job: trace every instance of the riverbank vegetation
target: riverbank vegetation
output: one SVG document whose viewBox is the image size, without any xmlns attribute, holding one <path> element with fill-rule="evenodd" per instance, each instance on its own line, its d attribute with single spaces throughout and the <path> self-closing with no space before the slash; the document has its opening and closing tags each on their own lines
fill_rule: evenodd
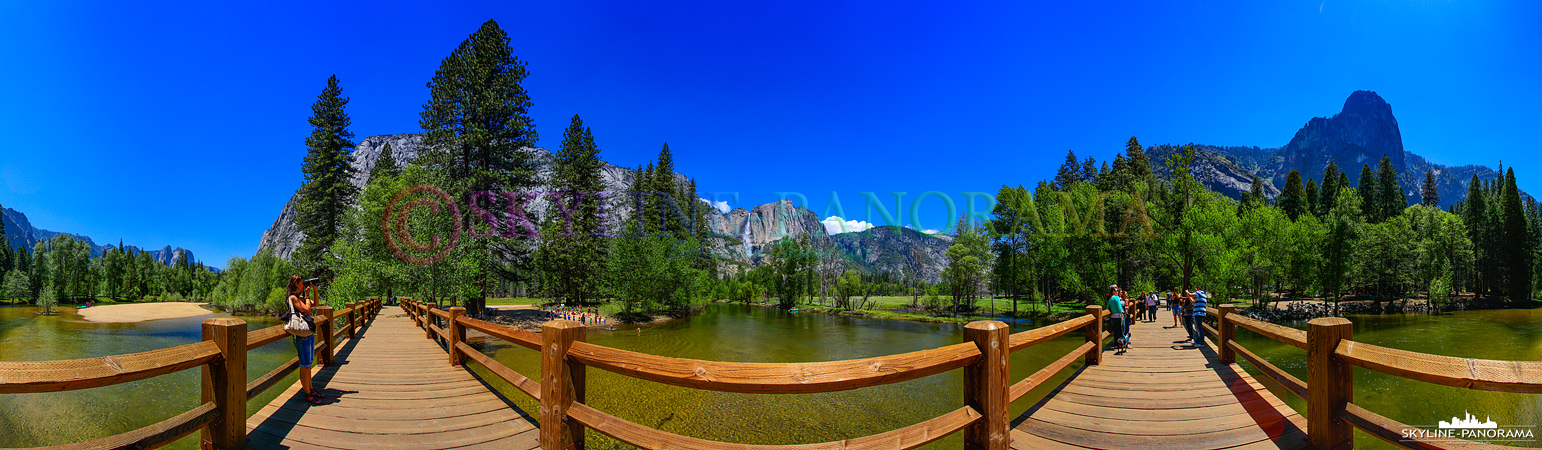
<svg viewBox="0 0 1542 450">
<path fill-rule="evenodd" d="M 60 234 L 48 239 L 37 242 L 31 248 L 0 246 L 0 299 L 25 302 L 37 305 L 46 314 L 59 305 L 118 300 L 129 301 L 178 301 L 207 299 L 221 275 L 199 262 L 188 261 L 182 252 L 170 265 L 154 260 L 149 252 L 127 250 L 121 244 L 93 257 L 89 243 L 67 234 Z"/>
</svg>

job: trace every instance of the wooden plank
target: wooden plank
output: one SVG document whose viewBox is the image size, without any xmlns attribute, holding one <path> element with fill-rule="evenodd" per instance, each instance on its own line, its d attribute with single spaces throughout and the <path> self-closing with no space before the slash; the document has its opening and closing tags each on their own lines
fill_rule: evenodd
<svg viewBox="0 0 1542 450">
<path fill-rule="evenodd" d="M 915 448 L 934 441 L 959 430 L 982 418 L 979 414 L 967 406 L 933 419 L 896 430 L 860 438 L 814 444 L 780 445 L 758 445 L 723 443 L 673 434 L 642 426 L 604 413 L 579 403 L 573 403 L 570 412 L 571 417 L 590 428 L 626 443 L 645 449 L 695 450 L 718 449 L 759 450 L 804 450 L 825 449 L 836 450 L 893 449 L 899 450 Z"/>
<path fill-rule="evenodd" d="M 1308 350 L 1307 341 L 1307 334 L 1305 330 L 1296 329 L 1266 322 L 1239 315 L 1231 315 L 1226 318 L 1238 326 L 1249 330 L 1271 339 L 1293 346 L 1302 350 Z"/>
<path fill-rule="evenodd" d="M 471 347 L 463 342 L 457 344 L 467 356 L 532 398 L 539 401 L 541 389 L 540 384 L 522 375 Z"/>
<path fill-rule="evenodd" d="M 1037 412 L 1033 418 L 1045 422 L 1092 432 L 1144 436 L 1148 435 L 1161 436 L 1178 436 L 1251 427 L 1278 426 L 1277 422 L 1286 420 L 1293 415 L 1299 418 L 1299 414 L 1273 416 L 1256 419 L 1248 414 L 1222 416 L 1209 418 L 1180 421 L 1171 421 L 1158 423 L 1090 417 L 1050 410 Z"/>
<path fill-rule="evenodd" d="M 965 447 L 983 450 L 1008 450 L 1010 441 L 1009 410 L 1010 406 L 1009 355 L 1010 332 L 1006 323 L 998 321 L 974 321 L 964 327 L 964 339 L 974 345 L 981 355 L 971 364 L 964 367 L 964 396 L 967 407 L 979 412 L 982 417 L 967 426 L 964 431 Z"/>
<path fill-rule="evenodd" d="M 1307 383 L 1287 373 L 1250 351 L 1244 348 L 1235 341 L 1226 343 L 1237 353 L 1241 355 L 1251 364 L 1266 376 L 1281 384 L 1285 388 L 1299 397 L 1304 399 L 1308 398 L 1308 387 Z"/>
<path fill-rule="evenodd" d="M 1338 411 L 1337 416 L 1352 425 L 1391 444 L 1404 448 L 1423 450 L 1440 450 L 1453 449 L 1470 450 L 1474 449 L 1481 450 L 1516 449 L 1521 448 L 1469 441 L 1456 438 L 1442 438 L 1438 440 L 1423 440 L 1415 438 L 1404 438 L 1402 430 L 1415 428 L 1374 413 L 1350 402 L 1345 408 Z"/>
<path fill-rule="evenodd" d="M 567 355 L 586 365 L 645 380 L 691 388 L 728 392 L 751 393 L 807 393 L 830 392 L 901 382 L 936 374 L 966 366 L 981 355 L 972 342 L 902 354 L 841 361 L 806 363 L 744 363 L 707 361 L 649 355 L 584 343 L 575 343 Z"/>
<path fill-rule="evenodd" d="M 0 361 L 0 394 L 47 392 L 63 391 L 98 387 L 130 382 L 176 372 L 205 364 L 220 356 L 218 345 L 210 341 L 201 341 L 196 343 L 138 353 L 71 360 L 43 361 Z"/>
<path fill-rule="evenodd" d="M 1014 402 L 1079 359 L 1083 359 L 1088 352 L 1100 350 L 1094 342 L 1085 342 L 1084 344 L 1061 358 L 1011 386 L 1009 390 L 1009 401 Z"/>
<path fill-rule="evenodd" d="M 342 448 L 402 448 L 445 449 L 495 441 L 502 438 L 511 437 L 535 428 L 527 422 L 501 422 L 473 428 L 430 434 L 371 434 L 339 432 L 314 428 L 303 425 L 279 428 L 264 424 L 255 428 L 253 435 L 259 433 L 276 436 L 283 435 L 283 439 L 324 446 Z"/>
<path fill-rule="evenodd" d="M 283 325 L 277 325 L 264 328 L 248 333 L 248 350 L 259 348 L 285 339 L 290 336 L 287 332 L 283 330 Z"/>
<path fill-rule="evenodd" d="M 1029 418 L 1018 427 L 1022 431 L 1062 442 L 1073 442 L 1093 448 L 1134 448 L 1157 449 L 1167 448 L 1193 450 L 1221 449 L 1281 438 L 1288 438 L 1290 433 L 1300 433 L 1293 425 L 1287 427 L 1283 427 L 1273 434 L 1262 428 L 1239 428 L 1175 436 L 1149 435 L 1123 435 L 1083 430 L 1045 422 Z"/>
<path fill-rule="evenodd" d="M 1294 413 L 1284 402 L 1269 398 L 1259 398 L 1238 403 L 1213 406 L 1172 409 L 1130 409 L 1078 404 L 1057 399 L 1044 403 L 1041 408 L 1082 416 L 1122 420 L 1147 422 L 1183 421 L 1250 413 L 1272 409 L 1283 415 Z"/>
<path fill-rule="evenodd" d="M 299 362 L 298 358 L 292 358 L 287 362 L 274 369 L 268 373 L 246 384 L 246 391 L 247 399 L 250 400 L 273 386 L 298 368 Z"/>
<path fill-rule="evenodd" d="M 1009 352 L 1015 352 L 1052 339 L 1082 328 L 1093 322 L 1093 318 L 1090 314 L 1079 316 L 1072 319 L 1031 330 L 1015 333 L 1010 336 Z"/>
<path fill-rule="evenodd" d="M 1542 361 L 1508 361 L 1462 358 L 1406 351 L 1346 340 L 1334 350 L 1334 354 L 1344 361 L 1366 368 L 1404 378 L 1448 386 L 1479 390 L 1520 393 L 1542 393 Z"/>
<path fill-rule="evenodd" d="M 1012 439 L 1012 448 L 1026 450 L 1086 450 L 1090 448 L 1060 442 L 1028 433 L 1024 431 L 1014 429 L 1011 433 Z"/>
<path fill-rule="evenodd" d="M 502 325 L 462 316 L 457 318 L 458 322 L 470 328 L 500 339 L 534 350 L 540 351 L 540 334 L 513 328 Z"/>
</svg>

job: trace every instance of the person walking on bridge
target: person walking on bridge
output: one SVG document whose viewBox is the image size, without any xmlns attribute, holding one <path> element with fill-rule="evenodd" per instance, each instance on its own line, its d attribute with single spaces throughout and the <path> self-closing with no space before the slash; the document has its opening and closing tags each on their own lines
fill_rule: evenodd
<svg viewBox="0 0 1542 450">
<path fill-rule="evenodd" d="M 1147 322 L 1155 322 L 1157 319 L 1158 304 L 1156 292 L 1147 292 L 1145 296 L 1144 295 L 1146 305 L 1147 315 Z"/>
<path fill-rule="evenodd" d="M 1114 349 L 1123 349 L 1127 348 L 1127 343 L 1123 329 L 1124 329 L 1125 304 L 1118 294 L 1120 290 L 1116 284 L 1109 287 L 1109 296 L 1106 306 L 1110 313 L 1111 336 L 1115 338 L 1113 344 Z"/>
</svg>

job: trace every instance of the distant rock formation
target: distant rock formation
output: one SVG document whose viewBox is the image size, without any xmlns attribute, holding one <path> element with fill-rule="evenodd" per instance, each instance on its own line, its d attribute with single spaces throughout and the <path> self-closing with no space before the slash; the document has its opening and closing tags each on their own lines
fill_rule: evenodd
<svg viewBox="0 0 1542 450">
<path fill-rule="evenodd" d="M 1277 197 L 1291 169 L 1299 171 L 1303 180 L 1314 179 L 1321 185 L 1324 172 L 1330 160 L 1347 173 L 1351 183 L 1356 183 L 1363 164 L 1376 170 L 1383 155 L 1388 157 L 1399 175 L 1399 183 L 1410 205 L 1421 202 L 1420 189 L 1427 170 L 1434 174 L 1441 197 L 1440 207 L 1447 207 L 1465 198 L 1470 179 L 1475 175 L 1484 180 L 1491 180 L 1500 175 L 1492 168 L 1477 165 L 1449 166 L 1432 163 L 1404 148 L 1399 127 L 1389 103 L 1372 91 L 1355 91 L 1346 100 L 1340 112 L 1334 116 L 1313 118 L 1300 128 L 1285 146 L 1278 148 L 1196 146 L 1199 151 L 1190 171 L 1210 189 L 1233 198 L 1239 198 L 1250 191 L 1252 176 L 1260 176 L 1266 197 Z M 1180 146 L 1160 145 L 1145 149 L 1155 171 L 1167 176 L 1166 158 L 1180 150 Z"/>
<path fill-rule="evenodd" d="M 922 248 L 924 256 L 921 277 L 926 281 L 935 283 L 941 280 L 940 274 L 945 265 L 945 255 L 948 247 L 952 245 L 953 236 L 938 234 L 927 234 L 905 227 L 887 225 L 878 226 L 859 232 L 840 233 L 830 236 L 837 248 L 849 255 L 857 266 L 870 273 L 888 272 L 899 274 L 904 273 L 913 248 Z"/>
<path fill-rule="evenodd" d="M 24 247 L 30 250 L 38 241 L 51 239 L 62 234 L 67 234 L 85 242 L 89 246 L 92 257 L 102 256 L 106 251 L 114 249 L 116 245 L 98 245 L 91 237 L 72 233 L 64 233 L 33 227 L 24 213 L 6 207 L 0 214 L 0 221 L 3 221 L 7 243 L 14 248 L 19 247 Z M 150 252 L 153 260 L 169 265 L 174 264 L 179 254 L 185 254 L 188 262 L 192 264 L 197 262 L 192 252 L 183 248 L 167 245 L 163 249 Z M 131 254 L 135 254 L 145 251 L 131 245 L 125 245 L 125 250 Z"/>
</svg>

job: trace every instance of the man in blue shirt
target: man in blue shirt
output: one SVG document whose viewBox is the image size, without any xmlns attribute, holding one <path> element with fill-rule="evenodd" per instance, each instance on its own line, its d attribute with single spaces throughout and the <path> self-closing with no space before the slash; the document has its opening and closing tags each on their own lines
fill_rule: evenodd
<svg viewBox="0 0 1542 450">
<path fill-rule="evenodd" d="M 1128 345 L 1123 328 L 1125 324 L 1124 315 L 1125 315 L 1124 302 L 1118 294 L 1118 285 L 1112 285 L 1109 287 L 1110 293 L 1105 307 L 1110 311 L 1110 335 L 1115 338 L 1113 345 L 1114 349 L 1127 349 Z"/>
<path fill-rule="evenodd" d="M 1193 342 L 1195 347 L 1206 347 L 1204 336 L 1203 321 L 1206 315 L 1206 306 L 1208 299 L 1208 293 L 1202 290 L 1196 290 L 1195 294 L 1193 314 L 1194 329 Z"/>
</svg>

